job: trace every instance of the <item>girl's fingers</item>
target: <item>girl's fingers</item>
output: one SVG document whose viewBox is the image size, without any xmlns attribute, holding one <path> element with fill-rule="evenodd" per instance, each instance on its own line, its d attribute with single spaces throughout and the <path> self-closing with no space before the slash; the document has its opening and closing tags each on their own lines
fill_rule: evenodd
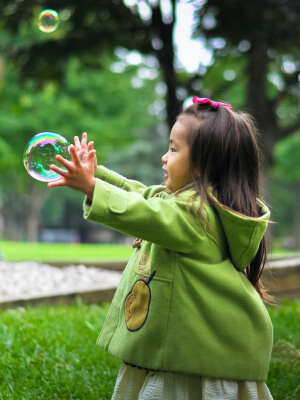
<svg viewBox="0 0 300 400">
<path fill-rule="evenodd" d="M 50 169 L 55 172 L 64 177 L 66 177 L 67 176 L 69 172 L 56 166 L 57 165 L 52 164 L 51 166 L 50 164 Z"/>
<path fill-rule="evenodd" d="M 82 135 L 81 146 L 82 147 L 86 148 L 87 146 L 87 134 L 85 131 Z"/>
<path fill-rule="evenodd" d="M 81 146 L 80 141 L 78 136 L 75 136 L 74 139 L 74 143 L 77 151 L 80 151 L 81 150 Z"/>
<path fill-rule="evenodd" d="M 71 162 L 65 159 L 60 155 L 57 155 L 55 158 L 56 160 L 66 168 L 69 169 L 72 164 Z M 57 168 L 55 165 L 54 166 Z"/>
<path fill-rule="evenodd" d="M 89 151 L 94 149 L 93 145 L 94 147 L 94 142 L 92 141 L 88 143 L 88 151 Z"/>
<path fill-rule="evenodd" d="M 60 180 L 51 182 L 48 183 L 47 186 L 50 187 L 64 186 L 64 182 L 61 178 Z"/>
<path fill-rule="evenodd" d="M 70 145 L 70 152 L 74 166 L 78 166 L 82 164 L 81 163 L 79 156 L 80 157 L 78 154 L 74 145 Z M 82 155 L 81 156 L 82 158 Z"/>
<path fill-rule="evenodd" d="M 87 155 L 87 161 L 88 161 L 92 160 L 96 153 L 96 150 L 93 149 L 89 151 Z"/>
<path fill-rule="evenodd" d="M 88 147 L 87 142 L 87 134 L 85 131 L 82 135 L 82 139 L 81 142 L 78 136 L 74 136 L 74 141 L 75 147 L 77 152 L 84 151 L 86 151 Z"/>
<path fill-rule="evenodd" d="M 91 192 L 91 182 L 94 178 L 94 164 L 96 157 L 96 151 L 93 149 L 86 151 L 86 163 L 82 164 L 80 160 L 80 156 L 77 151 L 75 145 L 70 145 L 70 152 L 72 161 L 65 160 L 60 154 L 55 157 L 58 162 L 62 165 L 62 167 L 52 164 L 49 168 L 61 176 L 61 179 L 53 182 L 48 182 L 48 187 L 51 188 L 61 186 L 67 186 L 73 189 L 81 191 L 86 194 Z"/>
<path fill-rule="evenodd" d="M 81 166 L 81 163 L 78 154 L 74 145 L 70 145 L 70 152 L 72 160 L 72 162 L 69 161 L 65 159 L 60 155 L 57 155 L 55 158 L 59 163 L 69 171 L 70 171 L 75 168 L 77 168 Z M 50 168 L 51 169 L 55 171 L 56 172 L 63 171 L 65 170 L 62 170 L 58 167 L 56 165 L 52 164 Z M 94 150 L 90 152 L 93 154 L 96 151 Z"/>
</svg>

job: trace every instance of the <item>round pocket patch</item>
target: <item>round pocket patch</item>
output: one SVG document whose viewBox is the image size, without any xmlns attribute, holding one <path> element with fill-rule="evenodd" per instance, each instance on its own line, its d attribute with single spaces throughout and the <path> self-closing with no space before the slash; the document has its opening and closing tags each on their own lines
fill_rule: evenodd
<svg viewBox="0 0 300 400">
<path fill-rule="evenodd" d="M 126 325 L 128 330 L 133 331 L 137 331 L 143 326 L 146 321 L 148 314 L 150 304 L 151 300 L 151 291 L 149 285 L 156 272 L 155 270 L 151 275 L 147 281 L 141 279 L 136 281 L 133 286 L 131 290 L 127 296 L 125 300 L 125 319 Z"/>
</svg>

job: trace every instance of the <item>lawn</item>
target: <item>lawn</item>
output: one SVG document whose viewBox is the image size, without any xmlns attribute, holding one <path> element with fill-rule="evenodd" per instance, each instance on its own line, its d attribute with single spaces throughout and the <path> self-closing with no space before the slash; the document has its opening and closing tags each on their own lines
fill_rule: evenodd
<svg viewBox="0 0 300 400">
<path fill-rule="evenodd" d="M 22 308 L 0 311 L 0 346 L 1 350 L 0 373 L 0 399 L 23 400 L 44 400 L 82 399 L 95 400 L 110 399 L 120 362 L 104 352 L 95 343 L 96 339 L 102 325 L 109 305 L 96 306 L 98 305 L 87 306 L 79 302 L 72 306 L 50 307 Z"/>
<path fill-rule="evenodd" d="M 132 247 L 128 245 L 108 244 L 76 244 L 54 243 L 21 242 L 2 241 L 0 243 L 0 252 L 7 261 L 39 261 L 43 262 L 63 260 L 61 261 L 84 260 L 115 259 L 128 259 L 132 252 Z"/>
<path fill-rule="evenodd" d="M 300 331 L 299 327 L 300 315 L 300 300 L 291 302 L 289 301 L 284 301 L 278 306 L 270 307 L 269 311 L 274 327 L 274 343 L 270 367 L 270 371 L 268 379 L 268 384 L 275 400 L 300 400 Z"/>
<path fill-rule="evenodd" d="M 94 244 L 68 243 L 54 243 L 10 241 L 0 240 L 0 256 L 8 261 L 39 261 L 43 262 L 52 261 L 96 260 L 103 259 L 128 259 L 132 252 L 132 245 L 110 244 L 102 244 L 104 243 Z M 273 250 L 273 257 L 276 258 L 284 254 L 290 256 L 300 253 L 288 252 L 284 252 L 281 250 Z"/>
<path fill-rule="evenodd" d="M 110 399 L 120 362 L 96 346 L 95 342 L 108 310 L 108 304 L 98 305 L 87 305 L 79 301 L 71 306 L 64 305 L 53 307 L 22 308 L 0 311 L 0 346 L 1 350 L 0 373 L 0 399 L 17 400 L 61 400 L 68 399 L 85 400 L 99 400 Z M 274 347 L 269 376 L 267 382 L 275 400 L 296 400 L 300 398 L 300 333 L 299 329 L 300 309 L 300 300 L 295 302 L 286 301 L 276 307 L 269 308 L 270 315 L 274 326 Z"/>
</svg>

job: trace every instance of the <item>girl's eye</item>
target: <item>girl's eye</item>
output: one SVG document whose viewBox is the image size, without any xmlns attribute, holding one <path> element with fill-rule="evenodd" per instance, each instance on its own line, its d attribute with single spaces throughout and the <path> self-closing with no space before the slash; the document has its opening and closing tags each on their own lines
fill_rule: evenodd
<svg viewBox="0 0 300 400">
<path fill-rule="evenodd" d="M 173 148 L 169 148 L 170 153 L 171 152 L 175 152 L 176 150 Z"/>
</svg>

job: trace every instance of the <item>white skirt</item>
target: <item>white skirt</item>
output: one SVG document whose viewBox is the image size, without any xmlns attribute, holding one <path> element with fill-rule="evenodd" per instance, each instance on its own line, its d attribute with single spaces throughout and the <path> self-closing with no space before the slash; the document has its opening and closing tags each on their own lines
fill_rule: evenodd
<svg viewBox="0 0 300 400">
<path fill-rule="evenodd" d="M 148 370 L 130 366 L 123 363 L 120 369 L 117 379 L 113 395 L 111 400 L 226 400 L 273 400 L 272 396 L 265 382 L 224 380 L 216 379 L 164 372 L 153 372 Z"/>
</svg>

